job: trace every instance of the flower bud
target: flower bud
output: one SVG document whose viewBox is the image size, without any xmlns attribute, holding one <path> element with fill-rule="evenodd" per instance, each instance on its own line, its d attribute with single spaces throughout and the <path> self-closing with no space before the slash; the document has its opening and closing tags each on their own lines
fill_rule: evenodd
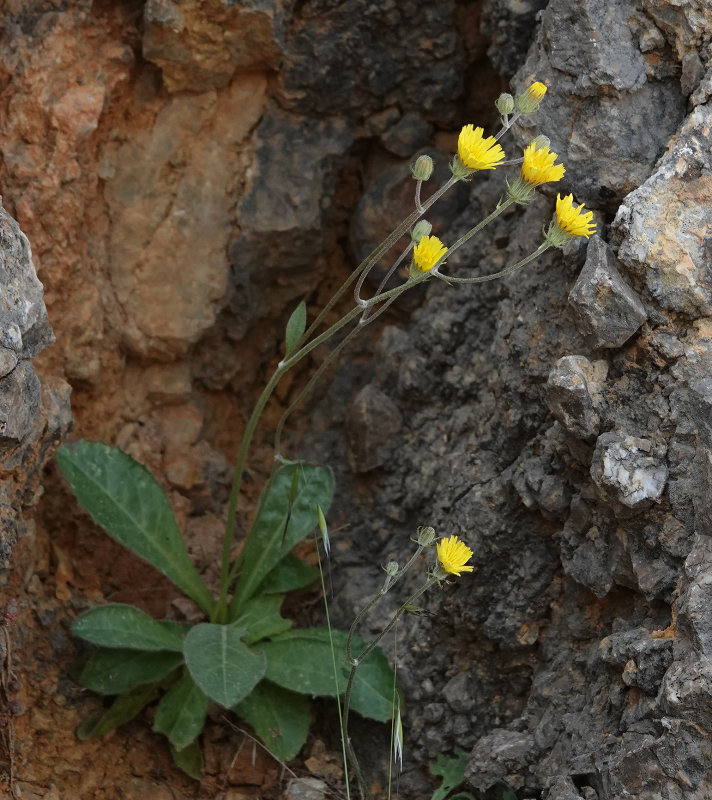
<svg viewBox="0 0 712 800">
<path fill-rule="evenodd" d="M 545 149 L 549 148 L 551 144 L 551 140 L 547 136 L 540 134 L 529 143 L 534 145 L 534 149 L 537 150 Z"/>
<path fill-rule="evenodd" d="M 422 181 L 427 181 L 432 175 L 434 168 L 433 159 L 429 156 L 424 154 L 419 156 L 415 162 L 411 167 L 411 172 L 414 179 Z"/>
<path fill-rule="evenodd" d="M 537 110 L 541 100 L 548 89 L 543 83 L 537 81 L 530 86 L 523 94 L 517 96 L 515 100 L 515 104 L 518 110 L 523 114 L 530 114 Z"/>
<path fill-rule="evenodd" d="M 384 568 L 385 571 L 389 576 L 393 577 L 397 576 L 399 569 L 398 562 L 394 561 L 389 561 Z"/>
<path fill-rule="evenodd" d="M 419 527 L 416 532 L 416 540 L 417 544 L 424 547 L 428 547 L 433 545 L 437 538 L 435 530 L 433 527 L 428 526 L 426 527 Z"/>
<path fill-rule="evenodd" d="M 495 102 L 495 106 L 501 115 L 506 115 L 511 114 L 515 106 L 515 102 L 513 96 L 508 93 L 502 93 Z"/>
<path fill-rule="evenodd" d="M 426 220 L 420 220 L 414 227 L 411 233 L 411 239 L 416 244 L 425 236 L 429 236 L 432 230 L 432 225 Z"/>
</svg>

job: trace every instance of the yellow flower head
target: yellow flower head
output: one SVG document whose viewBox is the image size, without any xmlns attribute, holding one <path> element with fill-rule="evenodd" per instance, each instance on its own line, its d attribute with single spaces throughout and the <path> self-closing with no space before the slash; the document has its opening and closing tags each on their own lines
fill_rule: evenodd
<svg viewBox="0 0 712 800">
<path fill-rule="evenodd" d="M 445 572 L 459 576 L 463 572 L 472 572 L 474 568 L 466 563 L 473 555 L 473 551 L 455 535 L 454 535 L 448 538 L 445 538 L 439 541 L 436 546 L 438 560 L 441 567 Z"/>
<path fill-rule="evenodd" d="M 524 159 L 521 171 L 522 179 L 531 186 L 537 186 L 549 182 L 559 181 L 565 173 L 564 164 L 553 164 L 558 156 L 547 147 L 537 149 L 536 142 L 531 142 L 523 153 Z"/>
<path fill-rule="evenodd" d="M 438 237 L 434 236 L 424 235 L 420 240 L 413 250 L 414 263 L 419 272 L 423 273 L 432 269 L 440 258 L 447 252 L 447 248 Z"/>
<path fill-rule="evenodd" d="M 547 87 L 542 83 L 537 81 L 530 85 L 524 93 L 516 97 L 515 102 L 516 106 L 521 113 L 528 114 L 534 112 L 547 91 Z"/>
<path fill-rule="evenodd" d="M 458 138 L 458 153 L 461 163 L 471 170 L 495 169 L 505 158 L 505 153 L 494 137 L 483 137 L 483 128 L 479 127 L 475 128 L 471 124 L 463 127 Z"/>
<path fill-rule="evenodd" d="M 557 194 L 555 217 L 559 227 L 570 236 L 585 236 L 587 239 L 592 234 L 596 232 L 596 225 L 592 222 L 593 212 L 589 211 L 583 214 L 584 203 L 577 207 L 573 206 L 573 195 L 570 194 L 563 198 Z"/>
</svg>

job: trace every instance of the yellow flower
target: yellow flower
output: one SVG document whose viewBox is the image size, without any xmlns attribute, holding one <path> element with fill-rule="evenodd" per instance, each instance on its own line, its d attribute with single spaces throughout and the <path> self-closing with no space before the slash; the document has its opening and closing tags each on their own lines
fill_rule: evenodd
<svg viewBox="0 0 712 800">
<path fill-rule="evenodd" d="M 538 81 L 531 84 L 524 93 L 516 97 L 515 104 L 521 113 L 526 114 L 534 112 L 547 91 L 546 85 Z"/>
<path fill-rule="evenodd" d="M 584 236 L 587 238 L 596 231 L 595 223 L 592 222 L 593 212 L 583 213 L 584 203 L 577 207 L 573 206 L 573 195 L 570 194 L 563 198 L 557 194 L 556 209 L 555 214 L 558 225 L 563 231 L 571 236 Z"/>
<path fill-rule="evenodd" d="M 463 127 L 458 138 L 458 152 L 460 160 L 468 169 L 475 170 L 495 169 L 505 158 L 505 153 L 494 137 L 483 137 L 483 128 L 479 127 L 475 128 L 471 124 Z"/>
<path fill-rule="evenodd" d="M 438 560 L 442 568 L 445 572 L 459 576 L 463 572 L 472 572 L 474 568 L 466 563 L 473 556 L 473 551 L 463 542 L 454 535 L 438 542 L 436 547 Z"/>
<path fill-rule="evenodd" d="M 521 175 L 524 181 L 531 186 L 537 186 L 549 182 L 559 181 L 565 173 L 564 164 L 553 164 L 558 156 L 547 147 L 537 149 L 536 142 L 531 142 L 523 152 L 524 159 L 521 171 Z"/>
<path fill-rule="evenodd" d="M 424 235 L 413 249 L 414 262 L 417 269 L 422 273 L 426 272 L 432 269 L 440 258 L 447 252 L 447 249 L 438 237 L 434 236 Z"/>
</svg>

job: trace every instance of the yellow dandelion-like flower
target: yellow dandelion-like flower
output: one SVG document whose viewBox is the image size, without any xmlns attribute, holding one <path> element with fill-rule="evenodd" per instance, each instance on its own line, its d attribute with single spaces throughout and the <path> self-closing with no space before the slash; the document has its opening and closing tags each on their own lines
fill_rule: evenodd
<svg viewBox="0 0 712 800">
<path fill-rule="evenodd" d="M 447 248 L 438 237 L 426 235 L 422 237 L 418 243 L 414 248 L 413 252 L 414 262 L 417 269 L 422 273 L 426 272 L 432 269 L 441 257 L 447 252 Z"/>
<path fill-rule="evenodd" d="M 589 211 L 583 214 L 584 203 L 577 207 L 573 206 L 573 195 L 570 194 L 563 198 L 557 194 L 556 209 L 555 214 L 558 225 L 562 230 L 571 236 L 583 236 L 587 238 L 592 234 L 596 232 L 596 225 L 592 222 L 593 212 Z"/>
<path fill-rule="evenodd" d="M 546 85 L 538 81 L 530 85 L 526 91 L 515 99 L 515 104 L 521 113 L 527 114 L 535 111 L 547 90 Z"/>
<path fill-rule="evenodd" d="M 458 153 L 460 160 L 468 169 L 475 170 L 495 169 L 505 158 L 505 153 L 494 137 L 483 137 L 483 128 L 479 127 L 475 128 L 471 124 L 463 127 L 458 138 Z"/>
<path fill-rule="evenodd" d="M 554 163 L 558 156 L 547 147 L 537 149 L 536 142 L 531 142 L 523 153 L 524 159 L 521 171 L 522 179 L 531 186 L 537 186 L 549 182 L 559 181 L 565 173 L 564 165 Z"/>
<path fill-rule="evenodd" d="M 438 542 L 436 546 L 438 560 L 440 565 L 445 572 L 459 576 L 463 572 L 472 572 L 474 568 L 466 563 L 473 555 L 473 551 L 464 543 L 457 536 L 453 535 Z"/>
</svg>

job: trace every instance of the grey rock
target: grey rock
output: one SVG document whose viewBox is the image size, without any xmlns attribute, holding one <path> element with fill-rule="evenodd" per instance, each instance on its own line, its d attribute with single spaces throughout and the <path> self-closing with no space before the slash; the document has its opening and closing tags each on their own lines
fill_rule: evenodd
<svg viewBox="0 0 712 800">
<path fill-rule="evenodd" d="M 29 436 L 32 431 L 40 406 L 40 381 L 30 361 L 22 361 L 11 373 L 0 380 L 0 445 L 19 444 Z"/>
<path fill-rule="evenodd" d="M 598 487 L 605 493 L 611 490 L 618 501 L 629 508 L 644 508 L 660 500 L 668 479 L 668 469 L 661 454 L 657 453 L 649 440 L 630 436 L 621 436 L 615 433 L 605 433 L 598 437 L 591 467 L 591 476 Z"/>
<path fill-rule="evenodd" d="M 516 789 L 521 788 L 523 782 L 520 774 L 521 764 L 534 759 L 536 754 L 533 738 L 529 733 L 503 729 L 495 729 L 476 743 L 470 755 L 465 772 L 466 779 L 480 791 L 485 791 L 498 781 L 504 780 Z"/>
<path fill-rule="evenodd" d="M 550 138 L 552 151 L 566 154 L 566 176 L 556 189 L 562 193 L 573 191 L 577 199 L 592 207 L 614 211 L 622 198 L 645 181 L 652 163 L 659 157 L 684 116 L 686 102 L 663 38 L 654 51 L 659 67 L 652 69 L 653 59 L 644 57 L 630 23 L 635 22 L 642 31 L 655 26 L 629 2 L 572 4 L 567 0 L 551 0 L 541 16 L 541 22 L 525 64 L 513 79 L 515 91 L 522 91 L 534 76 L 550 88 L 534 120 L 529 116 L 520 122 L 518 140 L 523 146 L 534 136 L 533 125 Z"/>
<path fill-rule="evenodd" d="M 532 32 L 539 12 L 547 6 L 547 0 L 519 0 L 515 2 L 508 0 L 485 0 L 482 10 L 481 23 L 481 31 L 489 40 L 487 55 L 494 67 L 507 78 L 511 78 L 521 65 L 530 43 Z"/>
<path fill-rule="evenodd" d="M 54 341 L 54 335 L 48 319 L 43 297 L 43 288 L 36 275 L 33 265 L 30 244 L 14 219 L 0 206 L 0 345 L 4 348 L 14 351 L 18 358 L 33 358 Z M 6 363 L 12 358 L 8 355 Z"/>
<path fill-rule="evenodd" d="M 542 800 L 581 800 L 581 796 L 576 788 L 574 784 L 568 776 L 558 776 L 552 780 L 542 797 Z"/>
<path fill-rule="evenodd" d="M 601 393 L 607 372 L 607 362 L 599 361 L 593 363 L 583 356 L 566 356 L 558 360 L 549 374 L 546 387 L 547 402 L 552 413 L 568 432 L 577 438 L 588 440 L 593 439 L 598 433 L 600 425 L 600 418 L 596 408 L 601 402 Z"/>
<path fill-rule="evenodd" d="M 573 307 L 579 329 L 582 333 L 591 336 L 593 347 L 619 348 L 634 334 L 647 319 L 646 310 L 637 295 L 622 279 L 615 264 L 615 258 L 611 250 L 600 237 L 594 236 L 588 244 L 586 262 L 574 286 L 569 294 L 569 301 Z"/>
<path fill-rule="evenodd" d="M 466 673 L 460 673 L 448 681 L 443 690 L 443 696 L 452 710 L 457 713 L 470 711 L 473 707 L 475 702 L 470 689 L 471 677 Z"/>
<path fill-rule="evenodd" d="M 606 663 L 623 669 L 623 681 L 629 686 L 637 686 L 651 696 L 656 696 L 662 680 L 673 659 L 673 640 L 663 638 L 652 638 L 649 631 L 643 628 L 612 634 L 601 641 L 598 648 L 598 656 Z"/>
<path fill-rule="evenodd" d="M 704 65 L 697 52 L 693 52 L 685 55 L 682 60 L 682 68 L 680 81 L 681 85 L 681 89 L 684 95 L 690 95 L 697 89 L 701 82 L 705 72 Z"/>
<path fill-rule="evenodd" d="M 617 211 L 613 228 L 618 247 L 618 259 L 634 274 L 640 277 L 662 308 L 695 317 L 712 315 L 712 279 L 708 268 L 710 257 L 709 232 L 709 213 L 710 191 L 707 175 L 712 168 L 712 155 L 709 148 L 709 129 L 712 122 L 712 107 L 699 105 L 687 118 L 654 172 L 639 189 L 631 193 Z"/>
<path fill-rule="evenodd" d="M 395 155 L 404 158 L 410 157 L 419 149 L 427 145 L 432 131 L 432 126 L 415 113 L 409 113 L 401 117 L 396 124 L 389 128 L 381 135 L 380 139 L 384 147 Z"/>
<path fill-rule="evenodd" d="M 325 782 L 315 778 L 298 778 L 289 782 L 285 796 L 286 800 L 323 800 L 327 797 L 328 787 Z"/>
<path fill-rule="evenodd" d="M 387 462 L 393 450 L 398 445 L 398 437 L 403 421 L 399 410 L 392 400 L 374 385 L 369 384 L 358 393 L 347 414 L 346 427 L 351 463 L 354 470 L 358 472 L 367 472 L 381 466 Z"/>
<path fill-rule="evenodd" d="M 678 611 L 678 625 L 687 635 L 698 653 L 708 658 L 712 658 L 712 536 L 702 534 L 698 536 L 694 547 L 685 561 L 685 579 L 680 591 Z"/>
</svg>

